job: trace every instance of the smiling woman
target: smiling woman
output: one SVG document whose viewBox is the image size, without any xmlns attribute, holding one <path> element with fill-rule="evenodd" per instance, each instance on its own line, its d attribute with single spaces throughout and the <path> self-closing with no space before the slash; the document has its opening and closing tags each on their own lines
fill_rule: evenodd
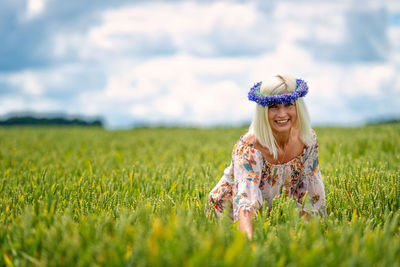
<svg viewBox="0 0 400 267">
<path fill-rule="evenodd" d="M 231 216 L 235 221 L 239 219 L 239 229 L 247 234 L 250 239 L 253 231 L 251 220 L 257 210 L 262 207 L 264 200 L 270 209 L 273 198 L 284 192 L 297 200 L 300 213 L 304 215 L 312 214 L 325 215 L 325 194 L 321 175 L 318 164 L 318 141 L 315 133 L 311 128 L 308 112 L 302 97 L 308 93 L 308 86 L 303 80 L 294 78 L 288 75 L 277 75 L 267 80 L 256 84 L 250 90 L 248 99 L 257 103 L 253 121 L 247 133 L 241 137 L 234 147 L 230 166 L 224 170 L 224 174 L 218 183 L 209 194 L 209 203 L 219 216 L 227 205 L 234 207 Z"/>
</svg>

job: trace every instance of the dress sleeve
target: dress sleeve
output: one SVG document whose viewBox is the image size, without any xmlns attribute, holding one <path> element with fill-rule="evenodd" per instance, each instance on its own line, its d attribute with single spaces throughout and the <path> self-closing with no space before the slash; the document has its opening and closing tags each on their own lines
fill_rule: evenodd
<svg viewBox="0 0 400 267">
<path fill-rule="evenodd" d="M 262 207 L 263 199 L 261 191 L 259 187 L 263 165 L 261 153 L 253 148 L 252 146 L 245 143 L 239 142 L 235 147 L 233 154 L 234 174 L 233 197 L 233 213 L 234 221 L 238 220 L 240 210 L 243 209 L 251 211 L 257 215 L 257 210 Z"/>
<path fill-rule="evenodd" d="M 233 166 L 232 162 L 224 171 L 223 175 L 215 187 L 210 191 L 208 198 L 210 210 L 214 209 L 219 218 L 225 208 L 231 206 L 232 200 L 232 196 L 233 172 Z M 232 217 L 232 214 L 229 215 Z"/>
<path fill-rule="evenodd" d="M 302 176 L 302 181 L 299 185 L 300 196 L 298 205 L 300 209 L 308 213 L 310 213 L 324 216 L 326 215 L 325 208 L 325 192 L 323 183 L 322 176 L 319 169 L 318 146 L 318 141 L 315 133 L 313 130 L 313 141 L 309 148 L 306 158 L 304 162 Z M 304 199 L 304 195 L 308 195 L 306 199 Z"/>
</svg>

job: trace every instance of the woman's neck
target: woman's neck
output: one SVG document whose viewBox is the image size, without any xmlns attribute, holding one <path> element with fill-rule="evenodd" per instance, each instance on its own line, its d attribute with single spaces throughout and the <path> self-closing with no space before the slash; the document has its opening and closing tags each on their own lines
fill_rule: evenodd
<svg viewBox="0 0 400 267">
<path fill-rule="evenodd" d="M 288 145 L 291 138 L 291 134 L 292 132 L 290 129 L 289 131 L 277 134 L 274 133 L 274 135 L 276 142 L 280 149 L 283 149 Z"/>
</svg>

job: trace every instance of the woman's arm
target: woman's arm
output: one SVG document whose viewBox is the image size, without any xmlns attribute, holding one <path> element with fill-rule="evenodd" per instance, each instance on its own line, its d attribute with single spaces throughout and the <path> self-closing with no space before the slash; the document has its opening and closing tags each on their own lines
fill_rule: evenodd
<svg viewBox="0 0 400 267">
<path fill-rule="evenodd" d="M 253 231 L 252 224 L 252 219 L 257 211 L 262 207 L 263 201 L 262 193 L 259 187 L 262 170 L 262 165 L 263 163 L 261 154 L 251 146 L 240 141 L 235 147 L 233 153 L 234 177 L 234 181 L 232 186 L 233 192 L 232 196 L 234 221 L 239 220 L 239 230 L 246 234 L 251 239 Z"/>
<path fill-rule="evenodd" d="M 209 204 L 210 209 L 209 212 L 213 209 L 214 209 L 218 217 L 220 217 L 226 205 L 227 206 L 232 205 L 232 194 L 233 172 L 233 167 L 232 163 L 224 170 L 224 174 L 221 178 L 217 184 L 211 191 L 208 196 Z M 231 211 L 230 217 L 233 218 L 233 215 Z M 207 215 L 210 216 L 210 212 L 209 214 Z"/>
<path fill-rule="evenodd" d="M 324 186 L 321 174 L 319 170 L 318 145 L 318 141 L 314 131 L 314 141 L 311 147 L 304 164 L 303 168 L 303 174 L 302 180 L 299 185 L 301 185 L 301 190 L 304 192 L 308 190 L 307 199 L 302 199 L 302 203 L 297 203 L 302 213 L 315 214 L 325 216 L 325 195 Z"/>
<path fill-rule="evenodd" d="M 245 234 L 246 234 L 251 241 L 253 233 L 252 220 L 253 216 L 254 218 L 253 212 L 248 211 L 250 210 L 241 209 L 239 212 L 239 230 Z"/>
</svg>

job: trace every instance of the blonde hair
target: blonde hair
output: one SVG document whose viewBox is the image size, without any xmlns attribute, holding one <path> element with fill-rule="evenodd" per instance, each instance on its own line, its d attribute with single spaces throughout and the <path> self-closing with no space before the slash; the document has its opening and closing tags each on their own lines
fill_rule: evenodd
<svg viewBox="0 0 400 267">
<path fill-rule="evenodd" d="M 268 148 L 268 149 L 275 159 L 277 158 L 278 152 L 277 144 L 268 119 L 268 106 L 263 107 L 257 104 L 256 105 L 254 116 L 248 132 L 254 135 L 257 141 L 264 147 Z M 262 82 L 260 92 L 265 95 L 270 95 L 281 94 L 294 91 L 297 88 L 296 79 L 290 75 L 284 74 L 279 74 L 263 81 Z M 296 103 L 297 118 L 294 127 L 299 129 L 300 137 L 304 144 L 309 145 L 312 141 L 310 117 L 304 101 L 301 96 L 295 103 Z"/>
</svg>

